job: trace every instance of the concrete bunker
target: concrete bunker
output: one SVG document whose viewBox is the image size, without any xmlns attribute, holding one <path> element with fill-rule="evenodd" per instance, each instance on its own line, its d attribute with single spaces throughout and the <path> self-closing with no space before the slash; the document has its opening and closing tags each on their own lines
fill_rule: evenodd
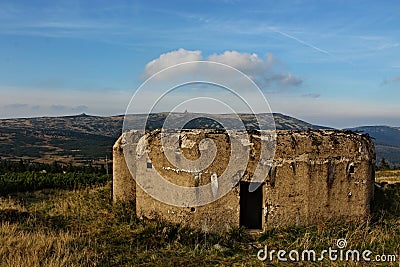
<svg viewBox="0 0 400 267">
<path fill-rule="evenodd" d="M 373 196 L 375 153 L 373 143 L 368 136 L 348 131 L 323 130 L 295 131 L 276 131 L 276 151 L 272 165 L 261 184 L 254 193 L 248 191 L 254 169 L 259 160 L 259 148 L 261 140 L 259 132 L 254 131 L 249 134 L 249 143 L 242 145 L 250 148 L 247 167 L 239 172 L 232 174 L 233 188 L 226 194 L 215 201 L 203 206 L 175 206 L 166 204 L 152 197 L 134 181 L 138 177 L 151 179 L 158 171 L 167 181 L 175 184 L 194 188 L 204 185 L 210 185 L 211 190 L 210 194 L 218 194 L 218 178 L 227 166 L 229 159 L 229 138 L 225 132 L 213 130 L 185 130 L 180 133 L 179 151 L 175 151 L 176 158 L 184 157 L 193 160 L 198 159 L 202 151 L 208 151 L 209 147 L 200 141 L 208 137 L 214 142 L 217 150 L 215 160 L 203 171 L 191 171 L 189 167 L 178 169 L 165 157 L 159 136 L 160 130 L 152 130 L 143 135 L 138 131 L 126 132 L 118 139 L 113 148 L 113 201 L 134 202 L 137 217 L 158 218 L 200 229 L 207 232 L 218 232 L 241 226 L 259 231 L 277 227 L 315 224 L 329 220 L 347 220 L 351 221 L 364 220 L 370 215 L 370 202 Z M 128 167 L 123 153 L 128 139 L 135 145 L 131 155 L 136 155 L 136 159 L 128 164 L 133 165 Z"/>
</svg>

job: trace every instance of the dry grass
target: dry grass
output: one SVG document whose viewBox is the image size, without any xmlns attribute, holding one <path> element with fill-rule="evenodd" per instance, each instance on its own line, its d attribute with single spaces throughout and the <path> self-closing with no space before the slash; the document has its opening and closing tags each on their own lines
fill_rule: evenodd
<svg viewBox="0 0 400 267">
<path fill-rule="evenodd" d="M 65 196 L 62 191 L 50 190 L 33 193 L 27 193 L 5 198 L 0 198 L 0 258 L 1 266 L 92 266 L 95 262 L 96 255 L 92 252 L 80 244 L 88 238 L 79 231 L 71 231 L 67 229 L 58 229 L 57 223 L 53 218 L 58 218 L 53 214 L 57 209 L 56 204 L 63 203 L 63 200 L 72 201 L 73 197 L 70 192 L 65 191 Z M 48 211 L 47 215 L 42 213 Z"/>
<path fill-rule="evenodd" d="M 376 181 L 379 182 L 395 183 L 399 183 L 400 181 L 400 170 L 387 170 L 383 171 L 377 171 L 375 175 L 376 177 Z"/>
<path fill-rule="evenodd" d="M 338 238 L 347 238 L 348 248 L 361 250 L 367 249 L 380 254 L 395 254 L 399 258 L 400 244 L 400 207 L 393 204 L 400 190 L 394 189 L 387 194 L 377 192 L 381 205 L 374 205 L 375 215 L 369 222 L 357 223 L 349 223 L 331 222 L 311 227 L 294 227 L 287 229 L 274 229 L 267 232 L 255 241 L 242 229 L 235 229 L 224 235 L 214 235 L 206 234 L 161 221 L 143 221 L 135 218 L 129 205 L 111 205 L 110 200 L 110 183 L 106 186 L 76 191 L 48 190 L 16 194 L 9 197 L 0 198 L 0 266 L 173 266 L 258 266 L 262 264 L 256 257 L 257 251 L 267 245 L 271 249 L 284 249 L 288 251 L 292 249 L 313 249 L 320 251 L 329 247 L 334 247 Z M 322 262 L 298 262 L 295 266 L 369 266 L 364 263 L 346 262 L 331 262 L 326 260 Z M 276 261 L 264 263 L 269 266 L 292 266 L 292 263 L 284 264 Z"/>
<path fill-rule="evenodd" d="M 32 231 L 20 229 L 17 224 L 11 224 L 6 222 L 0 225 L 0 260 L 3 266 L 52 266 L 56 267 L 63 266 L 76 266 L 91 265 L 92 261 L 87 250 L 82 250 L 74 243 L 81 238 L 79 234 L 75 234 L 64 231 L 57 232 L 47 231 L 40 229 L 36 229 Z"/>
</svg>

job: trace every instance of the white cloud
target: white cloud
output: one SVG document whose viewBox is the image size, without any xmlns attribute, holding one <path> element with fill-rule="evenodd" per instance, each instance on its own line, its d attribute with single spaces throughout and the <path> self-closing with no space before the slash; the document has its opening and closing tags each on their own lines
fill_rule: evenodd
<svg viewBox="0 0 400 267">
<path fill-rule="evenodd" d="M 201 51 L 198 50 L 194 51 L 187 50 L 180 48 L 179 50 L 161 54 L 158 58 L 153 60 L 146 64 L 143 76 L 146 79 L 158 72 L 168 67 L 181 63 L 193 61 L 198 61 L 202 59 Z"/>
<path fill-rule="evenodd" d="M 260 73 L 269 71 L 272 67 L 275 60 L 272 54 L 267 54 L 265 61 L 261 58 L 255 53 L 250 54 L 248 53 L 240 53 L 236 51 L 226 51 L 222 54 L 215 54 L 208 56 L 208 60 L 217 62 L 225 64 L 240 70 L 243 72 L 250 74 Z"/>
<path fill-rule="evenodd" d="M 162 54 L 158 58 L 147 63 L 143 75 L 145 79 L 162 70 L 173 65 L 186 62 L 202 60 L 208 60 L 228 65 L 239 70 L 247 75 L 255 81 L 261 88 L 265 89 L 268 87 L 271 91 L 271 87 L 277 86 L 278 88 L 283 87 L 287 87 L 298 86 L 302 84 L 302 80 L 300 77 L 288 72 L 281 72 L 277 73 L 276 68 L 276 59 L 272 54 L 268 53 L 263 57 L 261 57 L 255 53 L 243 53 L 236 51 L 226 51 L 220 54 L 213 54 L 207 57 L 202 57 L 202 52 L 198 50 L 192 51 L 181 48 L 178 50 Z"/>
</svg>

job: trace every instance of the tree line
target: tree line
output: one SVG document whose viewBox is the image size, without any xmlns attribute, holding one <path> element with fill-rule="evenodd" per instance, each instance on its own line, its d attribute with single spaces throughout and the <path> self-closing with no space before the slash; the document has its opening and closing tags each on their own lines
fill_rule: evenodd
<svg viewBox="0 0 400 267">
<path fill-rule="evenodd" d="M 112 176 L 111 175 L 91 173 L 78 173 L 74 172 L 68 173 L 59 173 L 25 172 L 21 173 L 11 172 L 12 173 L 0 174 L 0 195 L 4 195 L 17 192 L 33 191 L 43 189 L 63 189 L 74 190 L 87 187 L 88 186 L 102 185 L 111 180 Z"/>
<path fill-rule="evenodd" d="M 378 164 L 377 163 L 376 170 L 399 170 L 400 168 L 400 166 L 392 165 L 383 157 L 379 163 Z"/>
<path fill-rule="evenodd" d="M 48 173 L 70 173 L 68 172 L 82 173 L 101 174 L 112 173 L 112 164 L 99 164 L 93 165 L 91 161 L 84 165 L 73 165 L 69 163 L 67 164 L 56 161 L 52 163 L 48 163 L 32 162 L 28 160 L 22 160 L 22 159 L 15 161 L 16 160 L 2 159 L 0 157 L 0 174 L 11 173 L 37 172 Z"/>
<path fill-rule="evenodd" d="M 66 164 L 55 161 L 51 164 L 34 162 L 22 159 L 15 161 L 7 159 L 0 159 L 0 195 L 4 195 L 17 192 L 31 191 L 43 189 L 75 189 L 104 184 L 112 179 L 112 175 L 106 173 L 113 173 L 108 165 L 109 170 L 107 171 L 105 164 L 93 166 L 89 161 L 87 165 L 75 166 L 71 164 Z"/>
</svg>

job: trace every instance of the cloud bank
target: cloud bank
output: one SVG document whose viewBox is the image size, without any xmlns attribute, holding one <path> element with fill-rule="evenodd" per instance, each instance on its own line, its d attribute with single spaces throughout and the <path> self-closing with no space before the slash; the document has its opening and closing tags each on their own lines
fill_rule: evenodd
<svg viewBox="0 0 400 267">
<path fill-rule="evenodd" d="M 213 54 L 206 57 L 202 55 L 202 52 L 198 50 L 186 50 L 182 48 L 177 50 L 162 54 L 157 58 L 147 63 L 143 72 L 142 78 L 146 79 L 160 71 L 168 67 L 181 63 L 204 60 L 212 61 L 228 65 L 244 73 L 254 80 L 261 89 L 270 90 L 277 87 L 293 87 L 300 86 L 303 81 L 300 77 L 288 72 L 277 71 L 277 60 L 272 54 L 268 53 L 263 57 L 261 57 L 255 53 L 243 53 L 236 51 L 226 51 L 220 54 Z"/>
</svg>

